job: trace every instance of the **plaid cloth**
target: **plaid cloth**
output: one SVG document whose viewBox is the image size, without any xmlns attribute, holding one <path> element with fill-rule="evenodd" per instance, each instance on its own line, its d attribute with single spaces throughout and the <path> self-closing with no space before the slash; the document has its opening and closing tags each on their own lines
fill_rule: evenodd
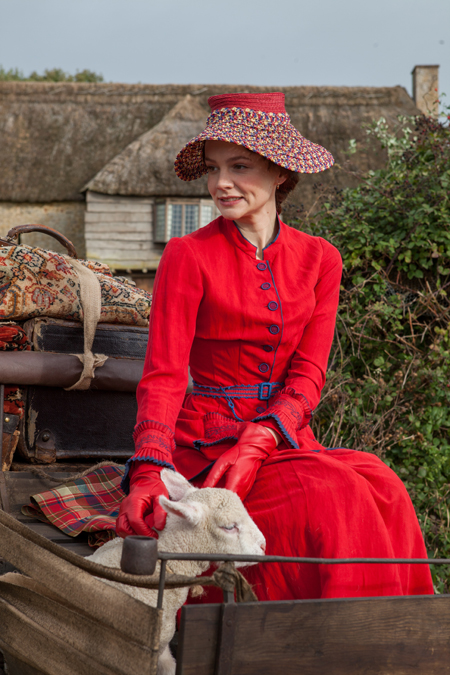
<svg viewBox="0 0 450 675">
<path fill-rule="evenodd" d="M 74 537 L 83 532 L 89 533 L 88 542 L 90 546 L 97 547 L 115 537 L 115 523 L 124 494 L 120 487 L 124 473 L 125 467 L 109 466 L 103 466 L 82 477 L 55 488 L 31 497 L 31 504 L 22 507 L 22 514 L 36 518 L 44 522 L 51 523 L 66 534 Z"/>
</svg>

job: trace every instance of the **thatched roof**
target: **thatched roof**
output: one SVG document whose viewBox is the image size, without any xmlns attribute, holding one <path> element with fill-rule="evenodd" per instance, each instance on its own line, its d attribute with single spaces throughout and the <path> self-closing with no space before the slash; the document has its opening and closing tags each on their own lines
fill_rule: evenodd
<svg viewBox="0 0 450 675">
<path fill-rule="evenodd" d="M 174 170 L 174 160 L 181 147 L 204 129 L 208 113 L 192 95 L 187 95 L 152 129 L 141 136 L 129 145 L 100 171 L 84 188 L 104 194 L 117 195 L 152 196 L 209 196 L 205 177 L 190 184 L 180 180 Z"/>
<path fill-rule="evenodd" d="M 207 97 L 214 94 L 236 91 L 283 91 L 286 96 L 286 106 L 294 124 L 306 137 L 327 147 L 339 161 L 351 138 L 363 138 L 362 123 L 384 116 L 389 122 L 399 114 L 414 114 L 419 112 L 403 87 L 370 88 L 366 87 L 260 87 L 221 85 L 136 85 L 92 83 L 1 82 L 0 90 L 0 201 L 45 202 L 83 199 L 82 188 L 108 164 L 137 139 L 157 125 L 188 93 L 207 111 Z M 376 168 L 382 159 L 374 155 L 368 155 L 363 168 Z M 307 186 L 318 177 L 304 176 L 299 184 Z M 331 169 L 323 175 L 325 180 L 334 180 L 335 172 Z M 178 194 L 183 194 L 184 184 L 179 180 Z M 194 183 L 189 183 L 190 189 L 194 190 Z"/>
</svg>

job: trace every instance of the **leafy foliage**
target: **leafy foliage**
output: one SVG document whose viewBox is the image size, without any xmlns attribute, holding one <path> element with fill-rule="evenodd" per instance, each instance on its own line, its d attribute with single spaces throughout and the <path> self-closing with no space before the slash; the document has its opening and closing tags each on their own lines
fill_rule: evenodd
<svg viewBox="0 0 450 675">
<path fill-rule="evenodd" d="M 34 70 L 29 76 L 25 76 L 22 71 L 17 68 L 6 70 L 0 65 L 0 81 L 27 81 L 50 82 L 103 82 L 103 76 L 87 69 L 81 71 L 77 71 L 74 76 L 68 73 L 59 68 L 46 69 L 41 76 Z"/>
<path fill-rule="evenodd" d="M 413 500 L 431 557 L 450 557 L 450 299 L 450 128 L 431 118 L 423 116 L 416 118 L 400 118 L 398 129 L 391 131 L 383 119 L 368 128 L 369 135 L 378 139 L 387 154 L 386 167 L 362 176 L 358 188 L 321 194 L 322 209 L 313 217 L 300 219 L 290 224 L 332 241 L 342 253 L 344 264 L 341 299 L 327 385 L 313 423 L 314 430 L 320 442 L 329 447 L 344 446 L 376 453 L 402 478 Z M 432 568 L 436 591 L 450 593 L 450 568 Z"/>
</svg>

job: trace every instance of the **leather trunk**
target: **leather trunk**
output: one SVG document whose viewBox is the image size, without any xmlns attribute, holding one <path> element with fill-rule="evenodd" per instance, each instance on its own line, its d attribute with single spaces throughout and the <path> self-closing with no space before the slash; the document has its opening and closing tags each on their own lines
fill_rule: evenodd
<svg viewBox="0 0 450 675">
<path fill-rule="evenodd" d="M 35 351 L 51 355 L 40 360 L 51 363 L 52 373 L 49 367 L 39 377 L 30 377 L 30 382 L 39 382 L 25 387 L 25 414 L 23 419 L 18 451 L 26 461 L 48 464 L 61 460 L 81 460 L 86 458 L 120 460 L 129 458 L 134 452 L 132 434 L 135 423 L 137 409 L 135 390 L 142 371 L 148 336 L 148 328 L 110 324 L 98 324 L 92 352 L 109 356 L 104 367 L 109 377 L 104 377 L 99 367 L 88 391 L 67 391 L 61 386 L 41 386 L 40 382 L 51 384 L 59 379 L 59 362 L 62 370 L 68 362 L 78 364 L 78 359 L 66 355 L 83 354 L 83 330 L 80 323 L 46 318 L 27 321 L 24 327 Z M 68 386 L 77 380 L 76 372 L 69 382 L 62 386 Z M 123 387 L 124 373 L 129 376 Z"/>
</svg>

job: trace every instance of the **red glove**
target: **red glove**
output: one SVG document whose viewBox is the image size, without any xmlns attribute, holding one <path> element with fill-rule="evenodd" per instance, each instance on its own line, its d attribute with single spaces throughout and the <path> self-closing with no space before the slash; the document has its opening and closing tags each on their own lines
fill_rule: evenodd
<svg viewBox="0 0 450 675">
<path fill-rule="evenodd" d="M 160 477 L 162 467 L 150 462 L 134 460 L 130 472 L 130 492 L 121 503 L 119 514 L 116 523 L 116 534 L 123 538 L 127 536 L 136 534 L 151 537 L 157 537 L 155 531 L 151 527 L 161 530 L 165 527 L 167 514 L 159 503 L 159 495 L 169 497 L 168 492 Z"/>
<path fill-rule="evenodd" d="M 225 473 L 225 488 L 234 491 L 243 501 L 249 493 L 255 481 L 257 472 L 263 461 L 273 453 L 277 446 L 277 441 L 269 429 L 255 423 L 248 422 L 241 425 L 238 434 L 238 443 L 222 454 L 215 463 L 205 482 L 203 487 L 215 487 Z"/>
</svg>

